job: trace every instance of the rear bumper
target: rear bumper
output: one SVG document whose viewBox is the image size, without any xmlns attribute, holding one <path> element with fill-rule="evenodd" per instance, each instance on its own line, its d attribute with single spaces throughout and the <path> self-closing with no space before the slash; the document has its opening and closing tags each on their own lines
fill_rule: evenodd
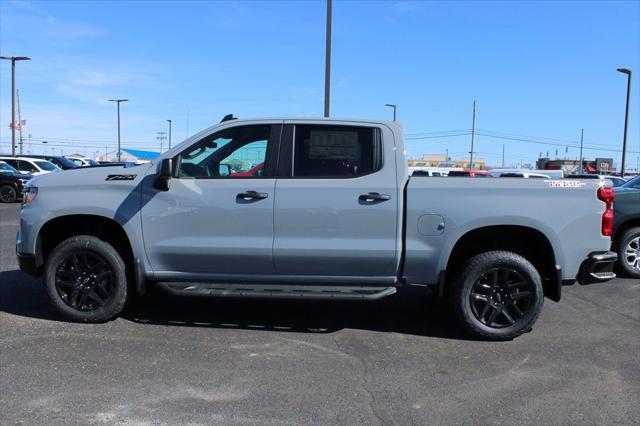
<svg viewBox="0 0 640 426">
<path fill-rule="evenodd" d="M 617 259 L 617 254 L 610 251 L 603 251 L 599 252 L 593 252 L 588 255 L 586 260 L 582 262 L 577 279 L 580 284 L 584 285 L 608 281 L 616 277 L 616 274 L 613 272 L 615 263 Z"/>
</svg>

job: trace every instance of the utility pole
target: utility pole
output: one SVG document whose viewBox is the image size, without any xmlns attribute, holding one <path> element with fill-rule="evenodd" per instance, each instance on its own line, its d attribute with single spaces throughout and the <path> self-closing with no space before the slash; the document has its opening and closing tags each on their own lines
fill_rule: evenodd
<svg viewBox="0 0 640 426">
<path fill-rule="evenodd" d="M 129 100 L 127 99 L 109 99 L 108 101 L 117 103 L 117 135 L 118 137 L 117 142 L 118 146 L 117 155 L 117 161 L 120 162 L 121 160 L 121 142 L 120 121 L 120 103 L 122 102 L 126 102 Z"/>
<path fill-rule="evenodd" d="M 625 122 L 624 126 L 623 147 L 622 151 L 621 172 L 621 177 L 624 177 L 626 148 L 627 138 L 628 119 L 629 113 L 630 92 L 631 86 L 631 79 L 632 71 L 628 69 L 624 68 L 620 68 L 616 70 L 627 75 L 627 90 L 626 103 Z"/>
<path fill-rule="evenodd" d="M 163 144 L 163 140 L 167 138 L 164 135 L 167 133 L 165 132 L 157 132 L 158 136 L 155 138 L 158 139 L 160 142 L 160 153 L 162 153 Z"/>
<path fill-rule="evenodd" d="M 384 105 L 393 109 L 393 120 L 395 123 L 396 119 L 396 115 L 397 105 L 395 104 L 386 104 Z"/>
<path fill-rule="evenodd" d="M 165 120 L 169 123 L 168 141 L 169 146 L 169 150 L 171 149 L 172 137 L 172 120 L 170 119 Z"/>
<path fill-rule="evenodd" d="M 580 161 L 580 165 L 579 172 L 582 173 L 583 173 L 583 143 L 584 129 L 581 129 L 580 149 L 580 153 L 579 157 Z"/>
<path fill-rule="evenodd" d="M 473 106 L 472 126 L 471 141 L 470 160 L 469 165 L 469 169 L 472 170 L 473 168 L 473 156 L 474 148 L 475 132 L 476 110 L 476 102 L 474 99 Z"/>
<path fill-rule="evenodd" d="M 23 60 L 30 60 L 30 57 L 10 57 L 0 56 L 0 59 L 10 60 L 12 69 L 12 112 L 11 133 L 12 137 L 11 142 L 11 148 L 12 156 L 15 156 L 15 149 L 16 145 L 15 136 L 15 127 L 16 123 L 15 114 L 15 97 L 16 93 L 15 76 L 15 62 Z"/>
<path fill-rule="evenodd" d="M 447 147 L 446 152 L 446 158 L 445 162 L 449 162 L 449 151 Z"/>
<path fill-rule="evenodd" d="M 326 40 L 325 63 L 325 86 L 324 109 L 324 116 L 325 118 L 329 117 L 330 111 L 330 82 L 331 60 L 331 36 L 332 14 L 332 0 L 327 0 L 326 32 Z"/>
<path fill-rule="evenodd" d="M 502 148 L 502 168 L 506 167 L 505 166 L 505 146 L 503 143 Z"/>
</svg>

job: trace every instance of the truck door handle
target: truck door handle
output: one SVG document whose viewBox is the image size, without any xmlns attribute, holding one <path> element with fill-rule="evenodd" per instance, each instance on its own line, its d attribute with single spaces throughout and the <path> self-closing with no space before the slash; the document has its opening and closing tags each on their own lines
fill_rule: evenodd
<svg viewBox="0 0 640 426">
<path fill-rule="evenodd" d="M 269 197 L 267 193 L 258 192 L 254 191 L 244 191 L 246 192 L 239 193 L 238 192 L 237 197 L 246 201 L 253 200 L 265 199 Z"/>
<path fill-rule="evenodd" d="M 386 201 L 391 199 L 391 196 L 386 194 L 382 194 L 375 192 L 371 192 L 366 194 L 361 194 L 358 198 L 359 200 L 364 202 L 371 203 L 377 201 Z"/>
</svg>

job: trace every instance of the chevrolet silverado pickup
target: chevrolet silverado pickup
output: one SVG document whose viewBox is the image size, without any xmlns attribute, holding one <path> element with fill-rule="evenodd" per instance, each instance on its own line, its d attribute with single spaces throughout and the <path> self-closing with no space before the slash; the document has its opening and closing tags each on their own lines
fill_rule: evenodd
<svg viewBox="0 0 640 426">
<path fill-rule="evenodd" d="M 559 302 L 563 284 L 603 282 L 614 278 L 615 253 L 610 252 L 614 192 L 607 181 L 409 177 L 401 124 L 395 122 L 327 119 L 280 119 L 240 120 L 227 116 L 222 122 L 191 137 L 161 155 L 157 161 L 140 166 L 79 169 L 32 178 L 25 189 L 16 251 L 21 269 L 43 278 L 52 305 L 69 320 L 101 323 L 119 315 L 129 295 L 142 294 L 153 285 L 177 295 L 319 299 L 374 300 L 391 295 L 404 286 L 428 286 L 441 300 L 449 300 L 462 327 L 474 336 L 489 339 L 511 339 L 531 329 L 542 308 L 545 297 Z"/>
</svg>

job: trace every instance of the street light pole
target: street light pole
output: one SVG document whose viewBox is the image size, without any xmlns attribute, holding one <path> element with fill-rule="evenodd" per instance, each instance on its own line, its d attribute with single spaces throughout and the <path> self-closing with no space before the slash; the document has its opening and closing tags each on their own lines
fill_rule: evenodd
<svg viewBox="0 0 640 426">
<path fill-rule="evenodd" d="M 624 177 L 625 159 L 626 150 L 627 134 L 628 123 L 629 107 L 630 98 L 631 80 L 632 71 L 626 68 L 620 68 L 616 70 L 627 75 L 627 88 L 626 105 L 625 120 L 624 129 L 623 144 L 621 166 L 621 177 Z"/>
<path fill-rule="evenodd" d="M 386 104 L 384 105 L 393 109 L 393 120 L 395 123 L 396 119 L 396 115 L 397 105 L 395 104 Z"/>
<path fill-rule="evenodd" d="M 16 57 L 14 56 L 10 57 L 0 56 L 0 59 L 9 60 L 11 61 L 12 73 L 12 94 L 11 98 L 12 106 L 12 112 L 11 135 L 12 135 L 11 142 L 11 148 L 12 156 L 15 156 L 15 149 L 16 145 L 15 140 L 15 128 L 16 124 L 15 113 L 16 113 L 15 102 L 16 89 L 15 84 L 15 62 L 23 60 L 30 60 L 30 57 Z"/>
<path fill-rule="evenodd" d="M 172 120 L 170 119 L 165 120 L 169 123 L 169 127 L 168 138 L 169 149 L 171 149 L 172 137 Z"/>
<path fill-rule="evenodd" d="M 325 66 L 325 87 L 324 110 L 324 116 L 325 118 L 329 117 L 330 111 L 330 82 L 331 60 L 331 36 L 332 14 L 332 0 L 327 0 L 326 34 L 326 43 Z"/>
<path fill-rule="evenodd" d="M 127 99 L 109 99 L 108 101 L 117 103 L 117 130 L 118 140 L 117 161 L 120 162 L 121 160 L 121 143 L 120 122 L 120 103 L 122 102 L 126 102 L 129 100 Z"/>
</svg>

